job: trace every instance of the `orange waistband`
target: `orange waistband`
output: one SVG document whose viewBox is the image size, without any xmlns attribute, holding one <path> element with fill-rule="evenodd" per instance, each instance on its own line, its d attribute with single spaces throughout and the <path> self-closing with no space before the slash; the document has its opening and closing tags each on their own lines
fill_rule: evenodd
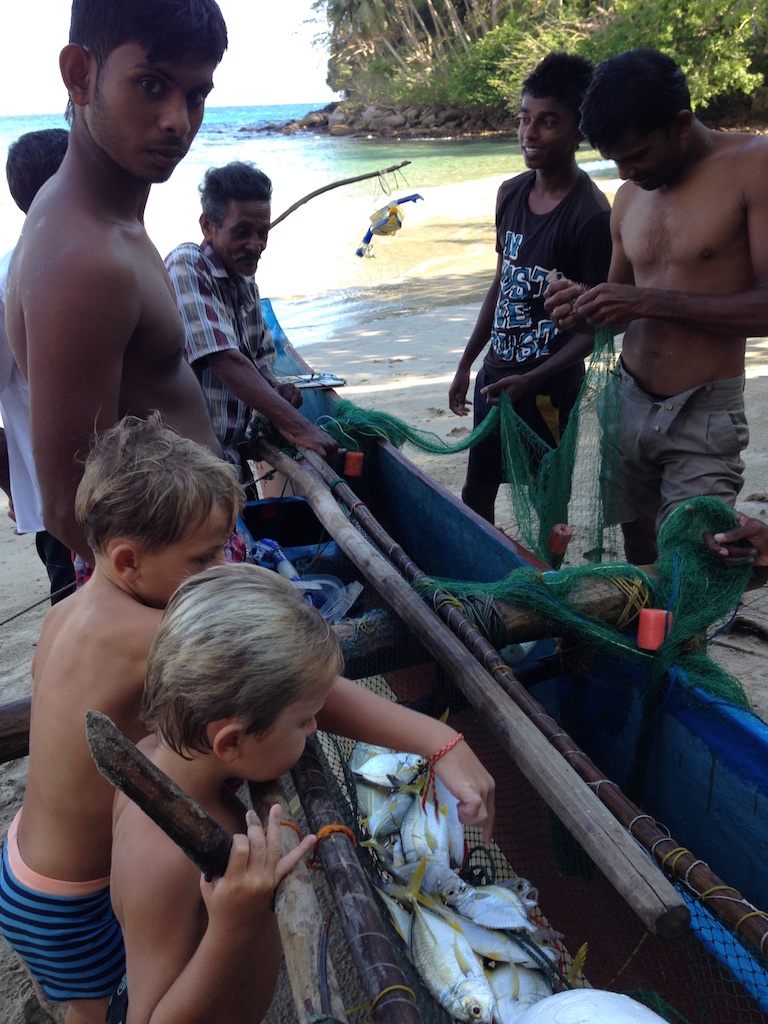
<svg viewBox="0 0 768 1024">
<path fill-rule="evenodd" d="M 52 879 L 38 873 L 27 866 L 22 859 L 18 845 L 18 826 L 22 812 L 20 808 L 10 825 L 6 841 L 9 866 L 17 881 L 28 888 L 50 896 L 79 897 L 91 895 L 108 887 L 110 880 L 109 876 L 96 880 L 83 882 Z"/>
</svg>

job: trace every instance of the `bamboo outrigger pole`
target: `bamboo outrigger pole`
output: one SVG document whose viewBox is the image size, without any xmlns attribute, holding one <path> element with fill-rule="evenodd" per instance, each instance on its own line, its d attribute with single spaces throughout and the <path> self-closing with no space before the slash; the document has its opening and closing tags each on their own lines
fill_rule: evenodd
<svg viewBox="0 0 768 1024">
<path fill-rule="evenodd" d="M 598 796 L 630 833 L 670 875 L 698 894 L 701 902 L 726 924 L 750 943 L 764 956 L 768 940 L 768 920 L 736 890 L 726 884 L 706 863 L 684 848 L 633 802 L 616 785 L 601 785 L 606 781 L 604 775 L 547 712 L 545 708 L 528 693 L 494 649 L 450 601 L 441 601 L 439 613 L 474 652 L 476 657 L 493 672 L 495 679 L 587 783 L 594 786 Z M 368 535 L 376 537 L 389 558 L 410 581 L 422 575 L 408 555 L 389 537 L 364 504 L 358 501 L 352 490 L 315 453 L 305 452 L 307 459 L 333 492 L 338 492 Z"/>
<path fill-rule="evenodd" d="M 446 668 L 528 779 L 651 932 L 662 937 L 676 937 L 687 927 L 691 916 L 682 898 L 595 794 L 514 702 L 498 687 L 493 678 L 431 609 L 427 606 L 389 562 L 347 521 L 324 482 L 265 441 L 258 441 L 259 457 L 289 478 L 298 492 L 306 496 L 319 519 L 372 585 L 394 606 L 436 660 Z M 323 461 L 304 451 L 311 466 Z"/>
<path fill-rule="evenodd" d="M 317 853 L 335 901 L 341 925 L 370 1006 L 368 1012 L 371 1019 L 378 1024 L 422 1024 L 422 1017 L 415 1000 L 415 996 L 400 968 L 366 878 L 348 837 L 342 829 L 329 832 L 318 844 Z M 303 754 L 291 773 L 311 830 L 319 835 L 323 827 L 339 825 L 341 817 L 329 788 L 318 753 L 318 741 L 310 737 Z"/>
<path fill-rule="evenodd" d="M 395 172 L 410 164 L 409 159 L 389 167 L 336 181 L 315 190 L 293 204 L 270 223 L 270 231 L 293 212 L 314 198 L 328 191 L 345 185 Z"/>
<path fill-rule="evenodd" d="M 323 916 L 306 863 L 302 859 L 283 879 L 277 889 L 274 907 L 283 948 L 283 952 L 299 1024 L 312 1024 L 325 1016 L 340 1024 L 347 1024 L 347 1018 L 332 963 L 327 958 L 322 938 L 324 929 Z M 262 821 L 266 820 L 271 806 L 278 802 L 282 808 L 282 823 L 285 827 L 281 831 L 281 855 L 285 855 L 297 845 L 299 841 L 285 792 L 280 782 L 248 783 L 252 805 Z"/>
</svg>

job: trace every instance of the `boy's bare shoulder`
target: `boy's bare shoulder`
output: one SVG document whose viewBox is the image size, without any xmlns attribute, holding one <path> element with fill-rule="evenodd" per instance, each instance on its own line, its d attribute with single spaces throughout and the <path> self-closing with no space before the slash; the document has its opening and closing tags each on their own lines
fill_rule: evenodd
<svg viewBox="0 0 768 1024">
<path fill-rule="evenodd" d="M 124 674 L 130 677 L 143 672 L 149 650 L 162 616 L 162 610 L 147 607 L 113 585 L 101 585 L 95 578 L 70 597 L 54 606 L 48 613 L 44 621 L 35 658 L 36 679 L 49 664 L 56 675 L 58 666 L 68 665 L 74 660 L 93 663 L 94 669 L 101 672 L 108 671 L 113 680 Z"/>
<path fill-rule="evenodd" d="M 82 275 L 84 271 L 96 273 L 99 278 L 116 270 L 124 272 L 130 268 L 130 253 L 125 246 L 126 234 L 134 233 L 132 228 L 120 222 L 109 221 L 89 214 L 87 210 L 76 208 L 63 201 L 56 203 L 57 193 L 47 194 L 40 205 L 31 208 L 24 225 L 19 241 L 18 271 L 23 274 L 27 268 L 40 270 L 41 265 L 45 268 L 45 276 L 54 278 L 55 273 Z"/>
</svg>

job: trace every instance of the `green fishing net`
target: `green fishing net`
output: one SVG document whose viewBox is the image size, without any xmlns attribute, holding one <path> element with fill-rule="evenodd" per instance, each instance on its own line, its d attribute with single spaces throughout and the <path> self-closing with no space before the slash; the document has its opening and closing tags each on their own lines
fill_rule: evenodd
<svg viewBox="0 0 768 1024">
<path fill-rule="evenodd" d="M 706 638 L 726 625 L 735 612 L 751 572 L 750 566 L 729 567 L 703 544 L 703 532 L 716 533 L 737 526 L 733 512 L 718 499 L 696 498 L 677 508 L 663 523 L 658 536 L 659 557 L 653 575 L 615 559 L 621 547 L 606 525 L 604 455 L 615 442 L 619 395 L 614 374 L 616 355 L 611 331 L 599 331 L 577 404 L 557 449 L 549 447 L 515 414 L 507 394 L 481 425 L 457 445 L 449 445 L 434 434 L 411 427 L 389 414 L 359 409 L 346 400 L 336 404 L 334 418 L 322 424 L 343 447 L 367 450 L 381 437 L 398 447 L 408 444 L 435 454 L 465 451 L 500 423 L 507 482 L 521 543 L 551 565 L 548 541 L 553 525 L 565 522 L 574 529 L 585 562 L 548 573 L 525 567 L 494 583 L 478 584 L 444 579 L 433 583 L 462 600 L 501 599 L 543 614 L 551 625 L 551 636 L 569 636 L 587 663 L 596 656 L 616 662 L 616 680 L 624 678 L 619 666 L 629 661 L 641 664 L 649 674 L 643 715 L 653 717 L 671 686 L 692 687 L 693 681 L 715 697 L 747 706 L 742 686 L 707 655 Z M 612 580 L 627 596 L 628 615 L 622 629 L 586 615 L 570 599 L 593 578 Z M 637 648 L 637 614 L 642 604 L 670 612 L 671 627 L 660 648 L 652 653 Z M 614 561 L 601 561 L 607 555 L 614 555 Z"/>
<path fill-rule="evenodd" d="M 501 392 L 501 402 L 478 427 L 458 444 L 450 445 L 431 432 L 412 427 L 390 414 L 361 409 L 345 399 L 336 403 L 333 418 L 323 419 L 322 425 L 341 446 L 355 450 L 367 450 L 379 439 L 386 439 L 399 449 L 408 444 L 430 454 L 452 454 L 468 450 L 500 424 L 504 471 L 515 521 L 516 539 L 545 562 L 552 563 L 549 541 L 553 526 L 561 522 L 573 528 L 583 559 L 598 563 L 604 555 L 618 552 L 618 536 L 607 534 L 604 510 L 605 498 L 604 452 L 611 446 L 618 417 L 618 392 L 614 384 L 614 371 L 617 359 L 612 330 L 599 328 L 580 393 L 558 447 L 552 449 L 515 412 L 507 393 Z"/>
<path fill-rule="evenodd" d="M 662 525 L 658 537 L 659 557 L 652 574 L 625 563 L 607 563 L 545 571 L 523 566 L 496 582 L 480 583 L 443 579 L 421 580 L 418 589 L 424 594 L 433 588 L 448 591 L 461 602 L 487 597 L 536 611 L 549 623 L 551 636 L 565 636 L 587 670 L 597 654 L 607 665 L 616 665 L 615 685 L 622 685 L 627 661 L 643 668 L 649 680 L 644 699 L 644 716 L 652 717 L 674 684 L 688 690 L 695 684 L 717 698 L 747 707 L 748 702 L 741 684 L 707 655 L 707 642 L 732 619 L 751 574 L 751 565 L 730 566 L 705 546 L 702 533 L 718 533 L 738 525 L 733 511 L 717 499 L 698 497 L 675 509 Z M 584 612 L 584 587 L 595 578 L 611 582 L 626 596 L 627 615 L 615 626 Z M 637 647 L 637 616 L 644 606 L 669 612 L 667 636 L 658 650 L 651 652 Z M 578 672 L 578 662 L 570 667 Z"/>
</svg>

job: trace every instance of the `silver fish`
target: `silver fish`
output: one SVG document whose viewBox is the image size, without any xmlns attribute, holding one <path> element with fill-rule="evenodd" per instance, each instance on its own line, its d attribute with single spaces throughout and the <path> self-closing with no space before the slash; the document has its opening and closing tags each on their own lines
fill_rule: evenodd
<svg viewBox="0 0 768 1024">
<path fill-rule="evenodd" d="M 419 862 L 424 859 L 436 858 L 443 859 L 449 868 L 448 818 L 446 808 L 427 803 L 426 808 L 422 808 L 420 799 L 415 799 L 403 818 L 400 830 L 404 855 L 407 862 Z"/>
<path fill-rule="evenodd" d="M 457 892 L 452 892 L 445 895 L 446 903 L 460 911 L 465 916 L 486 927 L 497 928 L 508 930 L 523 930 L 532 933 L 536 931 L 537 925 L 529 919 L 527 909 L 518 895 L 509 889 L 495 885 L 489 885 L 480 887 L 468 886 Z"/>
<path fill-rule="evenodd" d="M 478 960 L 464 937 L 447 922 L 424 909 L 414 899 L 410 943 L 414 963 L 431 994 L 455 1020 L 472 1024 L 492 1024 L 495 999 Z"/>
<path fill-rule="evenodd" d="M 441 897 L 444 890 L 455 885 L 463 887 L 467 885 L 459 878 L 443 856 L 429 856 L 419 862 L 411 861 L 400 868 L 396 874 L 408 883 L 417 871 L 421 871 L 422 875 L 420 886 L 420 892 L 432 897 Z"/>
<path fill-rule="evenodd" d="M 538 889 L 528 880 L 519 876 L 514 877 L 501 880 L 497 880 L 496 884 L 510 889 L 519 896 L 528 910 L 533 910 L 538 906 L 539 896 Z"/>
<path fill-rule="evenodd" d="M 510 964 L 498 964 L 491 970 L 486 970 L 486 977 L 495 998 L 494 1024 L 517 1024 L 526 1021 L 528 1009 L 536 1003 L 551 995 L 551 988 L 542 972 L 530 970 Z"/>
<path fill-rule="evenodd" d="M 376 839 L 390 836 L 399 831 L 404 817 L 414 800 L 414 796 L 407 792 L 399 790 L 390 794 L 376 804 L 374 803 L 367 817 L 361 819 L 361 824 L 372 838 Z"/>
<path fill-rule="evenodd" d="M 535 959 L 530 950 L 535 944 L 532 936 L 506 932 L 496 929 L 486 928 L 452 910 L 436 900 L 433 911 L 459 928 L 477 956 L 498 963 L 511 963 L 535 969 L 541 968 L 550 958 L 551 951 L 537 950 L 541 955 L 539 960 Z M 557 959 L 556 952 L 553 959 Z"/>
<path fill-rule="evenodd" d="M 348 759 L 348 766 L 353 772 L 368 760 L 380 754 L 390 752 L 388 749 L 358 741 L 355 744 Z"/>
<path fill-rule="evenodd" d="M 552 994 L 552 988 L 546 976 L 542 971 L 528 968 L 511 965 L 513 973 L 517 975 L 516 985 L 518 1006 L 524 1010 Z"/>
<path fill-rule="evenodd" d="M 376 890 L 388 911 L 394 927 L 397 933 L 406 945 L 409 946 L 412 920 L 412 914 L 396 899 L 392 896 L 383 888 L 377 886 Z"/>
<path fill-rule="evenodd" d="M 499 963 L 485 973 L 495 999 L 493 1018 L 494 1024 L 517 1024 L 523 1012 L 520 1008 L 514 994 L 514 984 L 512 970 L 509 964 Z"/>
<path fill-rule="evenodd" d="M 465 856 L 465 840 L 464 829 L 459 819 L 458 812 L 458 801 L 439 778 L 435 778 L 435 783 L 438 805 L 447 809 L 447 827 L 449 856 L 451 865 L 457 868 L 462 868 Z"/>
<path fill-rule="evenodd" d="M 417 754 L 390 751 L 377 754 L 360 764 L 355 764 L 351 769 L 355 775 L 365 779 L 368 783 L 391 789 L 412 784 L 426 769 L 426 760 Z"/>
</svg>

